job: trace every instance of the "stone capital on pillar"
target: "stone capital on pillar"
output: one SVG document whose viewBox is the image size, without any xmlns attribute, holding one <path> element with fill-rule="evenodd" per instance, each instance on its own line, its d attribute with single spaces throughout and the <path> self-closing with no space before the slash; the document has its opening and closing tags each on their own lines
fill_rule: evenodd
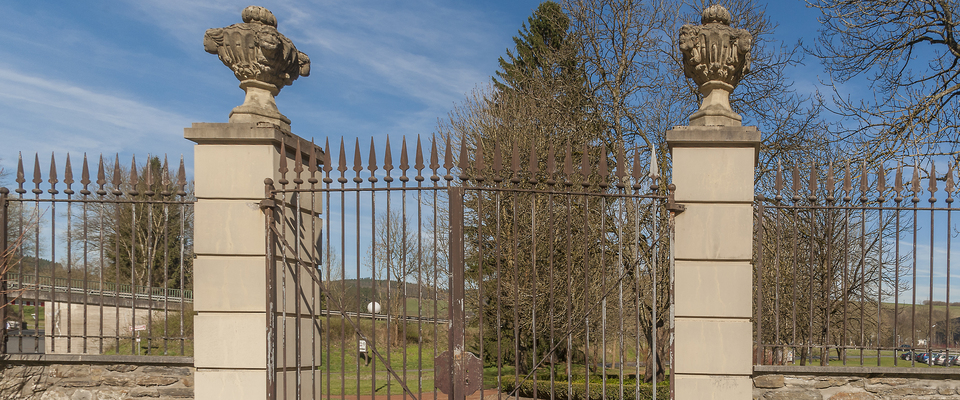
<svg viewBox="0 0 960 400">
<path fill-rule="evenodd" d="M 675 186 L 674 200 L 686 207 L 675 219 L 675 243 L 673 248 L 675 264 L 675 353 L 674 366 L 676 399 L 750 399 L 752 395 L 752 267 L 754 177 L 762 136 L 757 128 L 741 126 L 741 117 L 730 108 L 729 96 L 749 68 L 751 39 L 750 33 L 730 26 L 731 16 L 722 6 L 711 6 L 703 11 L 702 25 L 684 25 L 680 31 L 680 46 L 686 76 L 694 80 L 704 97 L 700 109 L 690 117 L 690 126 L 674 127 L 665 134 L 672 159 L 672 182 Z"/>
</svg>

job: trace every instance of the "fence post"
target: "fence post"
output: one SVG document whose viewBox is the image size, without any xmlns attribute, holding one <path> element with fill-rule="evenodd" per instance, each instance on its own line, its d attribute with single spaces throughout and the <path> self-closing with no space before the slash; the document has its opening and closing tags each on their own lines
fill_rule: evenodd
<svg viewBox="0 0 960 400">
<path fill-rule="evenodd" d="M 752 312 L 752 266 L 754 170 L 761 133 L 754 127 L 728 126 L 691 126 L 674 128 L 666 133 L 672 156 L 673 167 L 672 180 L 676 187 L 675 200 L 685 206 L 685 211 L 676 217 L 675 234 L 675 364 L 671 369 L 676 375 L 676 399 L 750 399 L 752 395 Z"/>
<path fill-rule="evenodd" d="M 4 187 L 0 187 L 0 354 L 5 354 L 7 351 L 7 317 L 8 303 L 6 271 L 11 267 L 8 263 L 12 260 L 11 254 L 8 254 L 8 237 L 7 233 L 8 227 L 8 204 L 7 197 L 9 193 L 8 189 Z"/>
<path fill-rule="evenodd" d="M 277 386 L 289 386 L 298 372 L 290 365 L 277 365 L 275 354 L 276 337 L 267 337 L 277 332 L 276 314 L 272 315 L 269 300 L 277 283 L 266 277 L 274 255 L 267 227 L 289 205 L 284 203 L 262 209 L 261 202 L 264 198 L 264 178 L 283 183 L 278 168 L 281 160 L 294 157 L 298 148 L 308 154 L 315 149 L 314 144 L 290 133 L 290 121 L 278 111 L 274 98 L 284 86 L 309 73 L 309 57 L 297 51 L 292 42 L 274 29 L 263 29 L 264 24 L 275 27 L 276 19 L 269 10 L 250 5 L 241 13 L 244 23 L 207 30 L 204 39 L 204 51 L 218 55 L 221 61 L 233 71 L 246 95 L 244 103 L 231 111 L 228 123 L 196 123 L 184 130 L 185 138 L 195 142 L 195 255 L 194 271 L 195 309 L 195 398 L 202 400 L 221 399 L 262 399 Z M 285 51 L 262 51 L 257 47 L 264 42 L 277 43 Z M 251 45 L 238 46 L 237 38 L 247 38 L 251 34 L 270 36 L 250 40 Z M 281 304 L 297 300 L 294 296 L 278 300 Z M 277 211 L 268 219 L 266 213 Z"/>
</svg>

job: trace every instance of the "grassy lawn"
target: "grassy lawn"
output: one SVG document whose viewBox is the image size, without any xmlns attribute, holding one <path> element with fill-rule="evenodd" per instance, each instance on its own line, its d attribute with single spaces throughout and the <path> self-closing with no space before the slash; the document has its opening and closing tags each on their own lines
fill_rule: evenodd
<svg viewBox="0 0 960 400">
<path fill-rule="evenodd" d="M 341 347 L 340 343 L 331 344 L 330 350 L 322 355 L 318 354 L 318 374 L 323 381 L 323 392 L 327 394 L 328 384 L 331 395 L 345 394 L 350 395 L 373 393 L 374 377 L 373 372 L 376 368 L 376 394 L 388 394 L 387 380 L 390 376 L 389 394 L 402 394 L 403 390 L 396 380 L 387 370 L 384 363 L 369 350 L 367 354 L 372 358 L 368 366 L 354 344 L 348 342 L 347 347 Z M 412 344 L 399 348 L 391 346 L 389 354 L 389 363 L 392 369 L 407 383 L 408 387 L 416 393 L 419 385 L 423 391 L 432 391 L 434 384 L 434 345 L 425 343 L 422 347 Z M 383 361 L 387 361 L 386 345 L 378 342 L 377 347 L 383 357 Z M 327 381 L 327 371 L 331 379 Z M 404 365 L 404 355 L 406 355 L 406 362 Z M 437 349 L 441 352 L 445 349 Z"/>
<path fill-rule="evenodd" d="M 846 350 L 846 364 L 843 359 L 838 359 L 836 352 L 831 352 L 829 366 L 834 367 L 889 367 L 908 368 L 913 367 L 926 368 L 930 367 L 939 368 L 945 368 L 937 365 L 931 366 L 918 362 L 913 364 L 911 360 L 906 360 L 900 359 L 898 355 L 903 353 L 901 351 L 896 357 L 893 350 L 884 350 L 880 352 L 879 363 L 878 366 L 877 350 L 864 350 L 861 365 L 861 354 L 860 350 Z M 820 366 L 820 360 L 816 358 L 807 362 L 807 366 Z M 960 355 L 960 350 L 951 350 L 951 354 L 956 354 Z M 791 365 L 800 366 L 799 360 Z M 960 373 L 960 367 L 954 366 L 953 368 L 957 368 Z"/>
</svg>

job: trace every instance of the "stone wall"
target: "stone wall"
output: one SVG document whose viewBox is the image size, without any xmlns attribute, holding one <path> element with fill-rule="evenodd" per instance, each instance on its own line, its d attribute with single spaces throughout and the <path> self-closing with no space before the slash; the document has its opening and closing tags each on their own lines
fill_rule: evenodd
<svg viewBox="0 0 960 400">
<path fill-rule="evenodd" d="M 6 356 L 0 360 L 0 399 L 75 400 L 172 399 L 194 399 L 194 369 L 191 358 L 183 357 L 75 356 L 48 356 Z"/>
<path fill-rule="evenodd" d="M 960 399 L 960 375 L 955 369 L 934 367 L 927 370 L 923 367 L 915 368 L 880 368 L 804 367 L 805 371 L 796 368 L 784 367 L 774 368 L 766 367 L 754 374 L 753 399 L 758 400 L 889 400 Z"/>
</svg>

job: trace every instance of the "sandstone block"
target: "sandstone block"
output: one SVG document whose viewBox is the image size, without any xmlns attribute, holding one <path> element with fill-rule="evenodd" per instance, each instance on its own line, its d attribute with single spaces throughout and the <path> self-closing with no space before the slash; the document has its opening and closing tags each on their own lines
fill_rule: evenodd
<svg viewBox="0 0 960 400">
<path fill-rule="evenodd" d="M 770 388 L 775 389 L 780 388 L 784 386 L 784 375 L 764 375 L 754 378 L 754 383 L 755 387 L 760 388 Z"/>
<path fill-rule="evenodd" d="M 136 383 L 140 386 L 165 386 L 173 384 L 179 381 L 179 379 L 174 377 L 152 376 L 144 376 L 137 378 Z"/>
</svg>

